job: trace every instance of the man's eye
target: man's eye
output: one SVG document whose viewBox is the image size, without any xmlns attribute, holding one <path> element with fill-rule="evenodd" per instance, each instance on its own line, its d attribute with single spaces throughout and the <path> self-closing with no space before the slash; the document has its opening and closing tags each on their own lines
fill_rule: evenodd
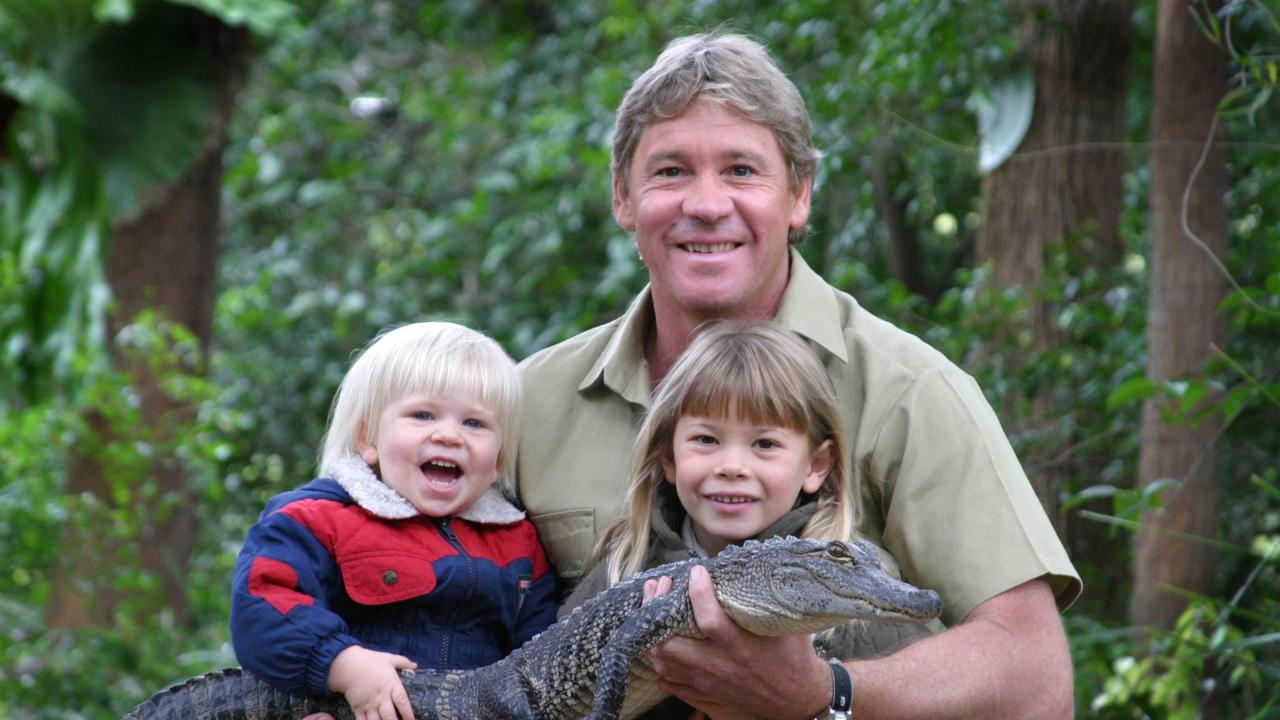
<svg viewBox="0 0 1280 720">
<path fill-rule="evenodd" d="M 658 176 L 666 178 L 675 178 L 681 176 L 682 172 L 681 168 L 677 167 L 663 167 L 656 172 Z"/>
<path fill-rule="evenodd" d="M 754 170 L 747 166 L 739 165 L 732 168 L 731 172 L 734 177 L 748 177 L 754 174 Z"/>
</svg>

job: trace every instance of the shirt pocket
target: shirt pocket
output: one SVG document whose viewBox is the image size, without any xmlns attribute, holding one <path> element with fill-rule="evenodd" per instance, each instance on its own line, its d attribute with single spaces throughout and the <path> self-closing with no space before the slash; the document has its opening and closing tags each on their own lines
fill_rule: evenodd
<svg viewBox="0 0 1280 720">
<path fill-rule="evenodd" d="M 339 561 L 345 588 L 349 596 L 357 602 L 366 605 L 379 605 L 402 601 L 430 593 L 436 586 L 436 576 L 429 560 L 423 557 L 402 553 L 384 552 L 354 554 Z"/>
<path fill-rule="evenodd" d="M 566 579 L 576 579 L 585 573 L 587 564 L 596 541 L 595 533 L 594 512 L 593 508 L 574 508 L 530 516 L 530 520 L 534 523 L 540 540 L 559 576 Z"/>
</svg>

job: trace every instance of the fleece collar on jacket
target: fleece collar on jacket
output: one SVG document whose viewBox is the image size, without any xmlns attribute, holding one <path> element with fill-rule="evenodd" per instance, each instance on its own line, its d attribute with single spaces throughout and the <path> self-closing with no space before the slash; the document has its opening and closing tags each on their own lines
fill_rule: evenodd
<svg viewBox="0 0 1280 720">
<path fill-rule="evenodd" d="M 387 519 L 405 519 L 418 516 L 419 512 L 409 501 L 379 479 L 362 459 L 350 455 L 333 462 L 324 470 L 324 474 L 336 481 L 362 508 L 379 517 Z M 491 487 L 471 506 L 456 516 L 469 521 L 484 524 L 511 524 L 524 518 L 525 514 L 504 497 L 496 487 Z"/>
</svg>

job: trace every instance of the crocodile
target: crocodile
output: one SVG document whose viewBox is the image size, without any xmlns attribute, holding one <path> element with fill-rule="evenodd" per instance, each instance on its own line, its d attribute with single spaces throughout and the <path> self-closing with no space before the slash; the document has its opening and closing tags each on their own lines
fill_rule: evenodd
<svg viewBox="0 0 1280 720">
<path fill-rule="evenodd" d="M 656 687 L 656 675 L 643 655 L 675 634 L 702 639 L 688 594 L 689 570 L 697 564 L 706 567 L 725 613 L 745 630 L 768 636 L 819 632 L 853 620 L 904 623 L 925 623 L 941 614 L 941 602 L 937 593 L 899 581 L 883 570 L 876 547 L 863 540 L 849 542 L 787 537 L 730 546 L 713 558 L 689 559 L 642 572 L 600 593 L 496 663 L 470 670 L 402 672 L 403 681 L 417 720 L 463 720 L 473 718 L 563 720 L 585 717 L 595 720 L 632 719 L 667 696 Z M 326 700 L 292 695 L 275 689 L 241 668 L 230 668 L 191 679 L 162 690 L 124 716 L 125 720 L 175 720 L 182 719 L 265 720 L 300 718 L 315 712 L 327 712 L 340 720 L 353 718 L 350 707 L 340 698 Z M 670 592 L 643 603 L 644 581 L 666 575 L 673 579 Z"/>
</svg>

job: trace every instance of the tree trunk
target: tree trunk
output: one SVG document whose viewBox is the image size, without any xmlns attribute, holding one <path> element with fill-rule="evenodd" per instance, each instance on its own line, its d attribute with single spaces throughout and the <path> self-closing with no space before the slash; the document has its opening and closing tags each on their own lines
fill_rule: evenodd
<svg viewBox="0 0 1280 720">
<path fill-rule="evenodd" d="M 1016 154 L 989 175 L 983 182 L 984 216 L 978 239 L 978 261 L 994 263 L 994 282 L 999 286 L 1021 286 L 1028 294 L 1033 354 L 1045 353 L 1058 345 L 1049 299 L 1037 294 L 1043 286 L 1049 254 L 1060 249 L 1067 253 L 1069 270 L 1118 264 L 1124 252 L 1118 231 L 1124 152 L 1126 78 L 1130 47 L 1131 0 L 1038 0 L 1031 9 L 1043 11 L 1044 19 L 1029 22 L 1027 48 L 1034 65 L 1036 93 L 1031 125 Z M 1025 396 L 1011 398 L 1005 412 L 1022 405 L 1037 439 L 1025 458 L 1036 493 L 1061 534 L 1065 534 L 1058 507 L 1070 464 L 1052 460 L 1073 442 L 1053 428 L 1063 408 L 1053 406 L 1052 400 L 1034 389 L 1024 389 Z M 1016 368 L 1019 358 L 1010 353 L 1005 360 Z"/>
<path fill-rule="evenodd" d="M 923 254 L 918 234 L 907 220 L 907 199 L 897 197 L 897 189 L 902 173 L 903 156 L 893 140 L 888 127 L 883 123 L 875 141 L 871 172 L 876 213 L 887 234 L 890 270 L 893 277 L 911 292 L 936 301 L 927 279 Z"/>
<path fill-rule="evenodd" d="M 105 272 L 115 300 L 109 319 L 111 338 L 146 308 L 156 308 L 166 319 L 181 324 L 198 338 L 203 351 L 209 349 L 215 295 L 223 151 L 234 98 L 248 58 L 249 36 L 245 30 L 232 28 L 193 10 L 189 27 L 180 28 L 205 50 L 216 92 L 210 131 L 197 158 L 178 182 L 146 192 L 149 199 L 135 215 L 118 221 L 113 228 Z M 113 586 L 113 576 L 122 563 L 137 563 L 158 582 L 159 601 L 181 622 L 188 611 L 185 579 L 195 536 L 193 501 L 179 457 L 157 455 L 150 464 L 151 478 L 124 478 L 134 489 L 153 484 L 148 490 L 129 493 L 136 505 L 125 509 L 143 534 L 125 547 L 114 543 L 115 536 L 90 522 L 68 522 L 61 540 L 60 563 L 49 603 L 49 627 L 110 624 L 122 597 Z M 162 437 L 195 412 L 167 394 L 143 362 L 133 362 L 112 352 L 117 368 L 126 371 L 139 395 L 143 421 Z M 66 491 L 76 503 L 87 497 L 90 505 L 115 511 L 112 486 L 121 479 L 108 478 L 97 458 L 87 453 L 74 457 Z M 110 437 L 113 431 L 100 416 L 88 419 L 91 436 Z"/>
<path fill-rule="evenodd" d="M 1185 0 L 1160 0 L 1157 31 L 1151 140 L 1152 170 L 1151 209 L 1152 234 L 1151 295 L 1148 316 L 1149 378 L 1164 380 L 1199 373 L 1212 355 L 1211 344 L 1221 344 L 1224 329 L 1216 310 L 1225 294 L 1225 281 L 1207 253 L 1225 262 L 1227 223 L 1225 203 L 1226 171 L 1221 129 L 1213 124 L 1216 108 L 1226 89 L 1227 68 L 1225 54 L 1202 34 L 1189 15 Z M 1222 422 L 1217 413 L 1195 426 L 1166 423 L 1161 416 L 1161 400 L 1152 400 L 1144 406 L 1138 480 L 1141 487 L 1161 478 L 1176 478 L 1181 484 L 1164 495 L 1164 510 L 1145 514 L 1138 536 L 1129 616 L 1135 625 L 1171 629 L 1187 602 L 1167 588 L 1178 588 L 1215 596 L 1217 588 L 1217 559 L 1213 547 L 1171 535 L 1169 531 L 1206 536 L 1216 535 L 1218 516 L 1218 487 L 1214 441 Z M 1183 212 L 1199 244 L 1182 229 Z"/>
</svg>

